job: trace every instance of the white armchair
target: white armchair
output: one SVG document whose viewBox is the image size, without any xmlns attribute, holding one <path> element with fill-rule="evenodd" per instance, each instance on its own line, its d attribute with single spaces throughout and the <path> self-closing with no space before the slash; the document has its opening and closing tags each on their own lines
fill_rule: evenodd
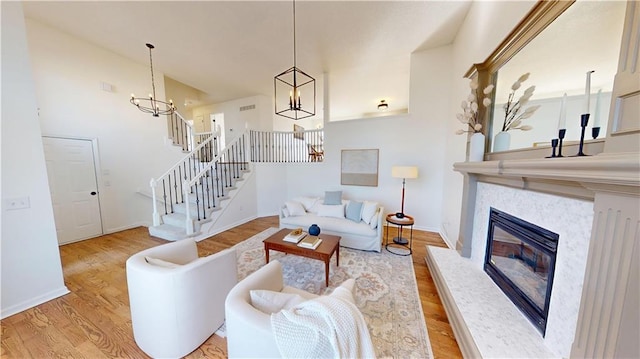
<svg viewBox="0 0 640 359">
<path fill-rule="evenodd" d="M 224 302 L 228 293 L 237 282 L 237 263 L 235 250 L 225 250 L 206 257 L 198 258 L 196 242 L 191 239 L 185 239 L 144 250 L 127 259 L 126 268 L 133 332 L 136 343 L 149 356 L 157 358 L 171 358 L 182 357 L 196 349 L 224 323 Z"/>
<path fill-rule="evenodd" d="M 250 291 L 258 289 L 297 294 L 308 300 L 318 296 L 311 293 L 292 287 L 283 285 L 282 266 L 277 260 L 270 262 L 238 283 L 228 294 L 225 304 L 227 340 L 228 358 L 272 358 L 281 357 L 272 332 L 270 315 L 255 308 L 251 303 Z"/>
</svg>

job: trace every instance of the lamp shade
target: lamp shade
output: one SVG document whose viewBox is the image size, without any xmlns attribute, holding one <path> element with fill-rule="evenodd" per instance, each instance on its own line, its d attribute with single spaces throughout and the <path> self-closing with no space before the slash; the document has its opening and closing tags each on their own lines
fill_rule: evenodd
<svg viewBox="0 0 640 359">
<path fill-rule="evenodd" d="M 418 178 L 418 168 L 414 166 L 393 166 L 392 169 L 392 177 L 397 178 L 402 178 L 404 179 L 409 178 L 413 179 L 414 178 Z"/>
</svg>

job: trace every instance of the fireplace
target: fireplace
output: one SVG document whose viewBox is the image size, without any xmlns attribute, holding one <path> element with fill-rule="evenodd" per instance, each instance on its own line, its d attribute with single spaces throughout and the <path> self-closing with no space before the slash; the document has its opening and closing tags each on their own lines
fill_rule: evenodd
<svg viewBox="0 0 640 359">
<path fill-rule="evenodd" d="M 490 212 L 484 270 L 511 300 L 529 319 L 538 329 L 544 338 L 546 327 L 554 275 L 557 245 L 559 236 L 555 233 L 491 207 Z"/>
</svg>

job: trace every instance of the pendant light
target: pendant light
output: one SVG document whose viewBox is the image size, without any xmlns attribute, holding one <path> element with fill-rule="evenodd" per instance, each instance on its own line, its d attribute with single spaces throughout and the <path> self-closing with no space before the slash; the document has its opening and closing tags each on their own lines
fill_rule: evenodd
<svg viewBox="0 0 640 359">
<path fill-rule="evenodd" d="M 298 68 L 296 62 L 296 37 L 295 14 L 295 0 L 293 0 L 293 67 L 290 68 L 274 77 L 275 110 L 275 114 L 295 120 L 311 117 L 315 115 L 316 106 L 315 102 L 316 96 L 315 79 Z"/>
<path fill-rule="evenodd" d="M 171 99 L 168 103 L 164 101 L 158 100 L 156 96 L 154 78 L 152 58 L 152 49 L 154 49 L 154 45 L 147 43 L 146 45 L 149 49 L 150 62 L 152 86 L 152 91 L 147 99 L 142 97 L 136 98 L 134 94 L 131 94 L 130 103 L 134 105 L 143 112 L 150 113 L 155 117 L 159 117 L 159 115 L 172 115 L 176 109 Z"/>
</svg>

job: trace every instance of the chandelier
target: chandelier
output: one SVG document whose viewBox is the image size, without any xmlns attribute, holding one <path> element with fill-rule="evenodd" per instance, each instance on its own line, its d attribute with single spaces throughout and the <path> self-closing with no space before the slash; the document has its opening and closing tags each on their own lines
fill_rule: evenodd
<svg viewBox="0 0 640 359">
<path fill-rule="evenodd" d="M 274 77 L 275 109 L 275 114 L 296 120 L 314 116 L 316 107 L 315 100 L 316 96 L 315 79 L 296 67 L 296 37 L 295 14 L 295 0 L 293 2 L 293 67 L 290 68 Z"/>
<path fill-rule="evenodd" d="M 153 70 L 152 55 L 151 51 L 154 49 L 154 45 L 147 43 L 146 45 L 149 49 L 150 62 L 152 86 L 152 91 L 147 98 L 140 97 L 136 98 L 134 94 L 131 94 L 130 103 L 134 105 L 143 112 L 150 113 L 155 117 L 159 117 L 159 115 L 172 115 L 176 109 L 171 99 L 168 103 L 157 99 L 156 95 Z"/>
</svg>

